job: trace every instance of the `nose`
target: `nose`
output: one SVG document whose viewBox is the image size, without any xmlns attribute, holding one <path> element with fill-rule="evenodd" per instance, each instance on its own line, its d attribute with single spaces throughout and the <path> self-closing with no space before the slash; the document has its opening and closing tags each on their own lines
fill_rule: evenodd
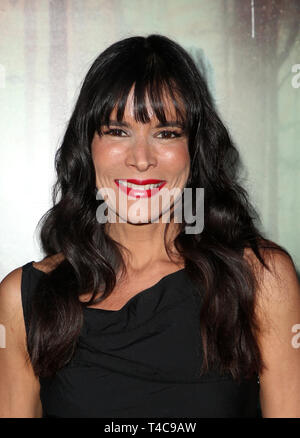
<svg viewBox="0 0 300 438">
<path fill-rule="evenodd" d="M 135 139 L 129 148 L 129 152 L 126 158 L 126 166 L 134 167 L 138 170 L 142 172 L 147 171 L 150 166 L 155 167 L 157 163 L 157 158 L 155 154 L 154 146 L 147 140 L 146 136 L 142 136 Z"/>
</svg>

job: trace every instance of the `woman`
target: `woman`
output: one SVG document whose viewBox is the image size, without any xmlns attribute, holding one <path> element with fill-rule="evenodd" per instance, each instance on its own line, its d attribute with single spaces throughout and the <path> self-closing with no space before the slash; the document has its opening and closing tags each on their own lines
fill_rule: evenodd
<svg viewBox="0 0 300 438">
<path fill-rule="evenodd" d="M 259 400 L 263 417 L 300 416 L 300 352 L 292 342 L 292 327 L 300 321 L 300 293 L 293 263 L 287 251 L 262 236 L 255 224 L 257 217 L 238 178 L 239 162 L 238 153 L 214 106 L 204 79 L 185 50 L 172 40 L 160 35 L 126 38 L 114 44 L 98 56 L 87 74 L 56 159 L 57 180 L 53 192 L 54 207 L 42 218 L 41 241 L 46 256 L 41 262 L 29 262 L 8 274 L 1 284 L 0 305 L 0 321 L 6 326 L 7 347 L 1 350 L 0 404 L 1 417 L 256 417 Z M 197 202 L 196 188 L 204 188 L 204 206 Z M 204 227 L 200 230 L 192 226 L 203 213 Z M 174 195 L 154 204 L 163 192 Z"/>
</svg>

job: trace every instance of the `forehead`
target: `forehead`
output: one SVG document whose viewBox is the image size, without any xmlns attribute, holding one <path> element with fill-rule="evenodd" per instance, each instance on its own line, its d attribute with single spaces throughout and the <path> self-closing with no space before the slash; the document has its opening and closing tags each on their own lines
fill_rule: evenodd
<svg viewBox="0 0 300 438">
<path fill-rule="evenodd" d="M 167 120 L 176 120 L 176 110 L 173 102 L 171 97 L 165 91 L 163 94 L 163 107 Z M 134 85 L 133 85 L 128 95 L 125 107 L 124 114 L 124 119 L 134 119 Z M 156 120 L 156 116 L 151 106 L 148 95 L 147 93 L 145 96 L 145 103 L 148 114 L 151 119 Z M 117 105 L 113 110 L 111 114 L 112 118 L 116 119 L 117 111 Z"/>
</svg>

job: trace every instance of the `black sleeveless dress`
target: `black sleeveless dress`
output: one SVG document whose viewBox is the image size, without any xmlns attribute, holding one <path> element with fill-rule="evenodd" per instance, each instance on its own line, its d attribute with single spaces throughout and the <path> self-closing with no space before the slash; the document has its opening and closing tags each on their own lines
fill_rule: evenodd
<svg viewBox="0 0 300 438">
<path fill-rule="evenodd" d="M 230 375 L 220 375 L 214 370 L 200 377 L 199 372 L 203 356 L 199 324 L 199 315 L 201 300 L 185 269 L 181 269 L 164 277 L 153 286 L 135 295 L 118 311 L 89 308 L 83 310 L 84 322 L 73 358 L 67 365 L 58 371 L 54 377 L 40 378 L 40 394 L 43 410 L 43 417 L 96 418 L 149 418 L 153 417 L 196 418 L 259 417 L 259 384 L 257 375 L 238 383 L 232 379 Z M 22 266 L 22 301 L 25 324 L 28 333 L 28 318 L 31 295 L 38 286 L 39 279 L 46 274 L 34 267 L 32 261 Z"/>
</svg>

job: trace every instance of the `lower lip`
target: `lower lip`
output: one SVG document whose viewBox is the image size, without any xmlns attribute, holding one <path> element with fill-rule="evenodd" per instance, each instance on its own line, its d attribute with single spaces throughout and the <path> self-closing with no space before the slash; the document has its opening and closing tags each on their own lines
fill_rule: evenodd
<svg viewBox="0 0 300 438">
<path fill-rule="evenodd" d="M 116 184 L 122 192 L 123 192 L 128 196 L 130 196 L 142 198 L 148 198 L 153 196 L 157 194 L 162 188 L 166 183 L 167 182 L 164 182 L 158 187 L 146 190 L 142 189 L 136 189 L 129 187 L 127 187 L 121 184 L 120 185 L 118 181 L 115 181 Z"/>
</svg>

